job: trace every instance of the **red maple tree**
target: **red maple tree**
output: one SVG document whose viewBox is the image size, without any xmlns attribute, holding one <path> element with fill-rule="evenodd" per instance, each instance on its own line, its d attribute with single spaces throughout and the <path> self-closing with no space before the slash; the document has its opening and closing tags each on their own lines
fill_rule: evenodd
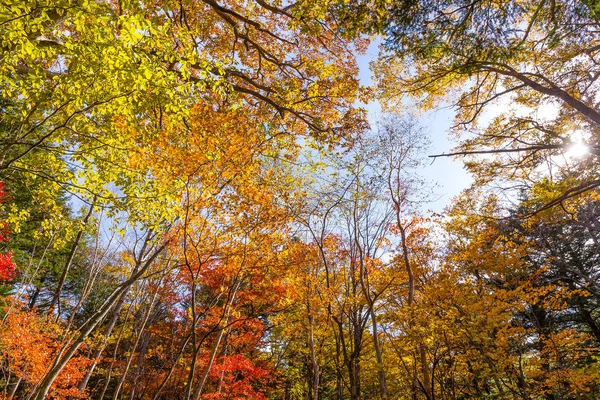
<svg viewBox="0 0 600 400">
<path fill-rule="evenodd" d="M 9 281 L 13 279 L 16 275 L 15 264 L 12 258 L 12 253 L 13 252 L 9 251 L 4 254 L 0 253 L 0 281 Z M 9 238 L 7 226 L 7 222 L 2 222 L 0 225 L 0 242 L 7 242 Z M 0 203 L 4 202 L 7 195 L 4 187 L 5 183 L 0 181 Z"/>
</svg>

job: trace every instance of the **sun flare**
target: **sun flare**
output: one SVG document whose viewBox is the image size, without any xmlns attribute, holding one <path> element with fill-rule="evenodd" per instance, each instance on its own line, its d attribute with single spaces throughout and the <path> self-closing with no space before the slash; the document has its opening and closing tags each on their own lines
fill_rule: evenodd
<svg viewBox="0 0 600 400">
<path fill-rule="evenodd" d="M 566 153 L 567 157 L 577 159 L 583 158 L 589 154 L 589 145 L 588 147 L 585 143 L 577 142 L 571 145 Z"/>
</svg>

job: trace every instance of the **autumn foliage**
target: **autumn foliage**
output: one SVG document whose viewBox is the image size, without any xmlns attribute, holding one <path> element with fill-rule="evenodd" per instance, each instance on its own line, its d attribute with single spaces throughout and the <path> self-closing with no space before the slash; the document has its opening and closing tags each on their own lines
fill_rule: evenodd
<svg viewBox="0 0 600 400">
<path fill-rule="evenodd" d="M 8 251 L 4 253 L 0 253 L 0 281 L 10 281 L 14 278 L 16 273 L 15 266 L 12 255 L 12 251 Z M 6 243 L 9 239 L 9 235 L 7 223 L 5 222 L 0 224 L 0 243 Z M 4 182 L 0 182 L 0 204 L 3 203 L 7 195 L 6 195 Z"/>
<path fill-rule="evenodd" d="M 600 175 L 600 112 L 598 108 L 600 37 L 599 9 L 591 1 L 335 0 L 306 1 L 168 0 L 7 0 L 0 4 L 0 399 L 298 400 L 349 399 L 462 400 L 467 399 L 560 400 L 600 398 Z M 428 211 L 438 196 L 426 155 L 462 159 L 474 182 L 440 210 Z M 421 113 L 453 106 L 457 147 L 431 155 L 430 134 Z M 369 37 L 381 48 L 371 65 L 373 83 L 359 79 L 359 56 L 374 57 Z M 382 115 L 369 114 L 364 104 L 375 101 L 382 105 Z"/>
<path fill-rule="evenodd" d="M 37 385 L 59 350 L 63 340 L 62 335 L 64 331 L 59 324 L 51 323 L 34 310 L 10 310 L 4 320 L 0 334 L 0 343 L 2 350 L 2 356 L 15 377 L 21 381 L 23 386 L 30 387 Z M 51 387 L 48 397 L 55 398 L 87 398 L 87 394 L 77 389 L 77 383 L 83 376 L 87 367 L 91 364 L 91 360 L 81 355 L 75 355 L 68 363 Z"/>
</svg>

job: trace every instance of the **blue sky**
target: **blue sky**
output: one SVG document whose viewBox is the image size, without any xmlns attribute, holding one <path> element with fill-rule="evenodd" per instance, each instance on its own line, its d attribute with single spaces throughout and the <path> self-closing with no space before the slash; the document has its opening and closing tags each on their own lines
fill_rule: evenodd
<svg viewBox="0 0 600 400">
<path fill-rule="evenodd" d="M 472 181 L 468 173 L 464 168 L 461 158 L 451 158 L 443 157 L 435 159 L 432 163 L 428 161 L 420 174 L 433 185 L 437 185 L 431 202 L 426 204 L 424 208 L 440 213 L 462 189 L 468 188 Z M 455 110 L 448 108 L 422 114 L 420 118 L 422 123 L 429 135 L 431 142 L 431 147 L 427 155 L 448 152 L 456 145 L 449 136 L 448 131 L 452 124 Z M 378 41 L 373 41 L 365 55 L 357 56 L 360 68 L 359 77 L 362 85 L 372 85 L 372 74 L 369 68 L 369 63 L 377 58 L 378 50 Z M 369 118 L 372 124 L 381 112 L 380 103 L 372 102 L 365 106 L 369 112 Z"/>
</svg>

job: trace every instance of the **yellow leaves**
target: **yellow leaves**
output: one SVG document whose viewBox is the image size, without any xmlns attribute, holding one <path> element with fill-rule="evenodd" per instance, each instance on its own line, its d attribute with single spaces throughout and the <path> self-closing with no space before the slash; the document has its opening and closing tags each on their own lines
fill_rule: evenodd
<svg viewBox="0 0 600 400">
<path fill-rule="evenodd" d="M 124 14 L 119 17 L 117 24 L 119 28 L 119 32 L 121 39 L 123 39 L 126 46 L 133 46 L 137 44 L 141 38 L 145 37 L 148 32 L 148 29 L 150 25 L 150 21 L 144 19 L 142 15 L 136 14 Z"/>
<path fill-rule="evenodd" d="M 28 210 L 23 209 L 19 210 L 15 204 L 11 204 L 9 211 L 6 217 L 4 218 L 5 222 L 9 224 L 12 232 L 19 233 L 21 230 L 21 225 L 29 218 L 29 214 Z"/>
<path fill-rule="evenodd" d="M 143 71 L 143 74 L 145 78 L 149 80 L 153 75 L 152 71 L 149 69 L 147 69 Z"/>
<path fill-rule="evenodd" d="M 120 257 L 123 261 L 131 266 L 135 265 L 135 260 L 132 255 L 131 253 L 124 251 L 120 253 Z"/>
<path fill-rule="evenodd" d="M 317 128 L 313 142 L 336 143 L 340 134 L 331 130 L 340 124 L 340 115 L 346 115 L 346 136 L 359 125 L 362 115 L 353 112 L 357 86 L 352 56 L 345 55 L 348 43 L 334 36 L 330 29 L 309 30 L 289 29 L 289 17 L 253 3 L 221 2 L 237 12 L 222 13 L 201 2 L 184 2 L 179 5 L 157 2 L 52 1 L 3 3 L 0 12 L 21 13 L 25 16 L 0 25 L 4 49 L 3 60 L 7 67 L 0 72 L 3 96 L 11 108 L 10 132 L 26 132 L 9 151 L 20 156 L 9 172 L 27 181 L 37 211 L 41 209 L 55 215 L 42 223 L 38 235 L 60 234 L 61 246 L 72 243 L 72 235 L 82 227 L 65 219 L 57 198 L 66 191 L 87 201 L 97 197 L 98 206 L 116 226 L 112 229 L 128 241 L 124 226 L 160 231 L 169 225 L 169 255 L 178 260 L 196 257 L 190 284 L 206 284 L 210 279 L 211 289 L 223 297 L 232 290 L 228 281 L 219 280 L 218 272 L 247 283 L 247 305 L 267 302 L 296 305 L 282 294 L 300 297 L 301 289 L 283 288 L 285 278 L 297 279 L 286 272 L 292 253 L 277 253 L 290 243 L 289 233 L 293 212 L 288 209 L 287 198 L 304 200 L 292 173 L 303 138 Z M 102 266 L 102 284 L 111 287 L 129 276 L 137 261 L 130 253 L 108 254 L 109 265 Z M 13 209 L 8 221 L 16 228 L 34 214 L 30 209 Z M 312 290 L 307 294 L 318 302 L 333 298 L 335 292 Z M 243 16 L 260 24 L 235 22 L 235 33 L 228 19 Z M 143 285 L 132 288 L 132 296 L 145 294 Z M 58 344 L 60 332 L 43 332 Z M 30 39 L 48 33 L 49 43 Z M 189 308 L 179 310 L 183 319 L 193 314 Z M 232 316 L 240 316 L 244 309 L 235 307 Z M 132 327 L 125 327 L 124 335 L 133 335 Z M 30 181 L 40 184 L 41 189 L 31 189 Z M 44 10 L 41 14 L 30 12 L 33 7 Z M 270 287 L 271 278 L 282 287 Z M 135 303 L 124 307 L 137 312 Z M 36 366 L 50 366 L 48 359 Z M 327 245 L 336 248 L 334 238 Z M 31 325 L 30 335 L 39 327 Z M 29 35 L 38 28 L 40 35 Z"/>
</svg>

